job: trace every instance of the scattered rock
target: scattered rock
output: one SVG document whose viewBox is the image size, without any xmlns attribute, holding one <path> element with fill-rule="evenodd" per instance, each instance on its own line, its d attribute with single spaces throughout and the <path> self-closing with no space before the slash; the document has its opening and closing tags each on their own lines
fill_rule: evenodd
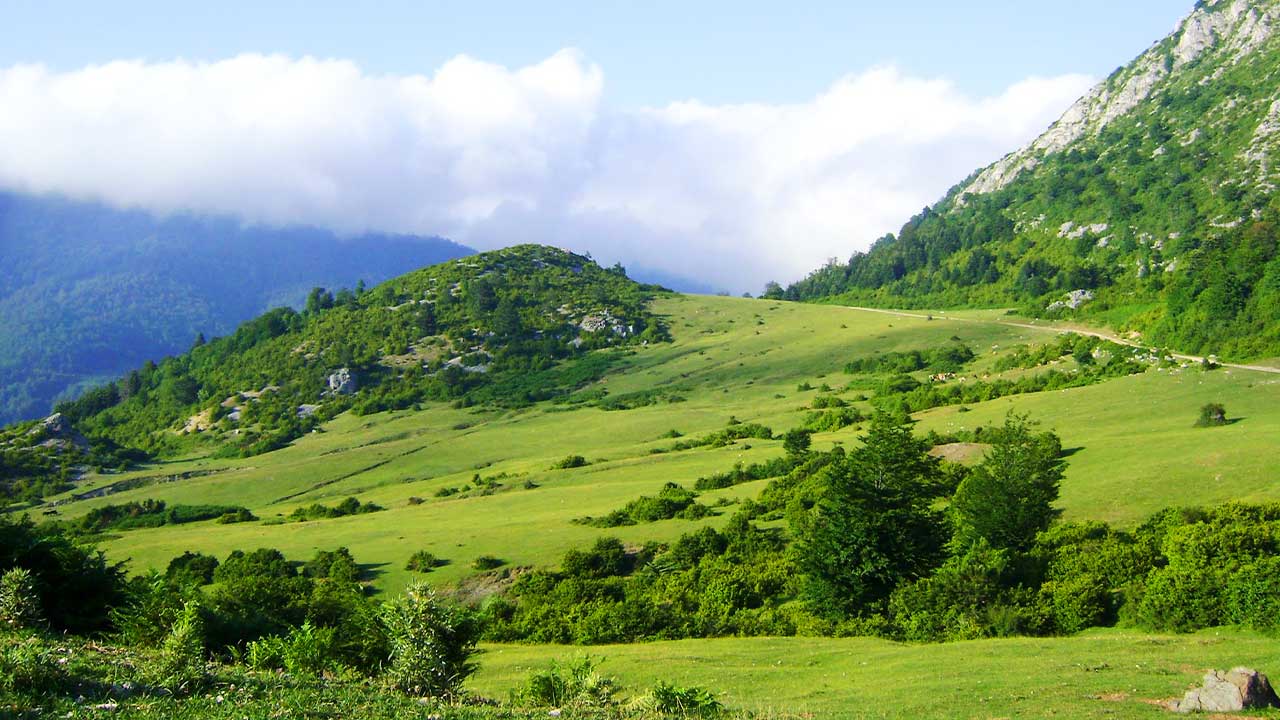
<svg viewBox="0 0 1280 720">
<path fill-rule="evenodd" d="M 1236 667 L 1229 671 L 1212 670 L 1205 674 L 1203 686 L 1188 691 L 1182 700 L 1170 701 L 1169 708 L 1181 713 L 1204 712 L 1229 712 L 1255 708 L 1280 707 L 1280 701 L 1266 676 L 1250 668 Z"/>
<path fill-rule="evenodd" d="M 357 381 L 355 376 L 349 368 L 342 368 L 329 375 L 327 382 L 330 392 L 341 395 L 354 394 L 357 390 Z"/>
</svg>

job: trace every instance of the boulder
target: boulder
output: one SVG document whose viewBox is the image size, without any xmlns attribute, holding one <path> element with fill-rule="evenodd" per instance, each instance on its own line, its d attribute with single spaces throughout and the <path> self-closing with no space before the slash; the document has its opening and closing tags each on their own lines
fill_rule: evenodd
<svg viewBox="0 0 1280 720">
<path fill-rule="evenodd" d="M 328 386 L 331 393 L 343 395 L 355 393 L 357 389 L 357 384 L 355 376 L 349 368 L 340 368 L 328 377 Z"/>
<path fill-rule="evenodd" d="M 1203 686 L 1188 691 L 1182 700 L 1171 702 L 1171 709 L 1181 713 L 1202 712 L 1230 712 L 1253 708 L 1280 707 L 1280 702 L 1266 676 L 1250 668 L 1236 667 L 1229 671 L 1210 670 L 1205 676 Z"/>
</svg>

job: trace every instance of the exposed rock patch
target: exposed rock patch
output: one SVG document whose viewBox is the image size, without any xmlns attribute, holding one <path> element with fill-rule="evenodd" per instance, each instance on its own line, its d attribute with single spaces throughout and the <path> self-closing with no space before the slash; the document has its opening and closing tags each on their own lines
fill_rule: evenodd
<svg viewBox="0 0 1280 720">
<path fill-rule="evenodd" d="M 1205 674 L 1203 686 L 1188 691 L 1182 699 L 1169 702 L 1169 708 L 1181 713 L 1204 712 L 1230 712 L 1255 708 L 1280 707 L 1280 701 L 1266 676 L 1250 668 L 1236 667 L 1229 671 L 1212 670 Z"/>
</svg>

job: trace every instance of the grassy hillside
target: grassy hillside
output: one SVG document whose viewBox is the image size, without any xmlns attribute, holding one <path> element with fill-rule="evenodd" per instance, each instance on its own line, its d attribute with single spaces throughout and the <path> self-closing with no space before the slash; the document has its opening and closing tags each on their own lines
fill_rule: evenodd
<svg viewBox="0 0 1280 720">
<path fill-rule="evenodd" d="M 554 565 L 565 552 L 607 532 L 570 522 L 582 516 L 602 516 L 641 495 L 653 495 L 669 480 L 690 486 L 701 476 L 781 455 L 781 440 L 746 440 L 724 447 L 651 454 L 678 442 L 663 436 L 676 429 L 688 440 L 721 430 L 731 418 L 767 425 L 779 434 L 803 422 L 815 397 L 827 394 L 853 399 L 866 390 L 838 391 L 854 378 L 841 370 L 850 358 L 941 345 L 958 336 L 981 353 L 974 368 L 990 366 L 1017 345 L 1049 342 L 1057 332 L 1002 325 L 991 314 L 971 313 L 972 322 L 900 317 L 850 309 L 725 298 L 678 296 L 659 299 L 653 309 L 671 329 L 675 342 L 623 350 L 610 373 L 561 402 L 508 410 L 427 403 L 423 412 L 401 411 L 362 416 L 344 414 L 282 450 L 246 459 L 186 458 L 131 472 L 91 477 L 75 494 L 113 486 L 134 488 L 56 506 L 63 518 L 74 519 L 99 506 L 153 498 L 176 504 L 244 505 L 268 522 L 312 503 L 332 505 L 350 495 L 388 508 L 384 512 L 302 523 L 190 524 L 124 532 L 105 543 L 112 557 L 133 559 L 135 569 L 160 566 L 185 549 L 224 555 L 232 549 L 271 546 L 301 560 L 320 548 L 347 545 L 360 561 L 373 564 L 378 586 L 394 590 L 409 580 L 403 564 L 421 548 L 451 562 L 432 573 L 432 582 L 449 582 L 474 573 L 470 562 L 482 555 L 495 555 L 514 565 Z M 1009 410 L 1028 413 L 1061 436 L 1069 455 L 1061 502 L 1068 519 L 1101 519 L 1129 527 L 1165 506 L 1280 499 L 1280 487 L 1263 480 L 1275 471 L 1274 460 L 1257 448 L 1280 446 L 1280 376 L 1228 369 L 1205 372 L 1176 366 L 1088 386 L 918 412 L 918 431 L 946 433 L 999 423 Z M 677 519 L 608 530 L 629 543 L 673 540 L 697 525 L 722 523 L 727 514 L 698 521 Z M 657 403 L 625 411 L 572 402 L 578 397 L 620 399 L 653 389 L 666 393 Z M 1208 402 L 1223 402 L 1236 422 L 1221 428 L 1192 428 L 1199 407 Z M 758 481 L 703 494 L 705 504 L 755 496 L 765 483 Z M 815 436 L 815 447 L 856 442 L 857 426 Z M 551 469 L 568 454 L 582 455 L 591 464 L 576 469 Z M 476 484 L 476 474 L 501 484 L 491 492 Z M 437 498 L 443 488 L 473 489 Z"/>
<path fill-rule="evenodd" d="M 734 638 L 591 647 L 591 654 L 603 659 L 599 671 L 616 676 L 624 687 L 643 688 L 662 680 L 717 689 L 724 706 L 769 717 L 877 718 L 1160 718 L 1170 713 L 1155 703 L 1177 697 L 1199 682 L 1206 668 L 1242 664 L 1263 668 L 1280 667 L 1280 642 L 1229 631 L 1211 631 L 1188 636 L 1161 636 L 1106 629 L 1069 638 L 988 640 L 919 646 L 862 638 Z M 582 654 L 581 647 L 492 645 L 485 647 L 474 686 L 484 694 L 501 698 L 531 671 L 553 659 L 569 659 Z M 1254 711 L 1250 717 L 1278 717 L 1280 711 Z"/>
</svg>

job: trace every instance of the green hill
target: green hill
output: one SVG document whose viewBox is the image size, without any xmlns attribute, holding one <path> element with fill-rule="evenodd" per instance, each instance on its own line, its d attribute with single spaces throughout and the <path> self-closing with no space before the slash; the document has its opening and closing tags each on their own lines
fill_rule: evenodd
<svg viewBox="0 0 1280 720">
<path fill-rule="evenodd" d="M 1280 88 L 1280 5 L 1270 0 L 1201 1 L 1177 29 L 1081 98 L 1040 138 L 959 184 L 942 200 L 846 263 L 832 263 L 775 295 L 789 298 L 899 307 L 1018 306 L 1027 314 L 1046 317 L 1079 317 L 1142 333 L 1147 342 L 1233 357 L 1280 356 L 1280 253 L 1277 249 L 1276 153 L 1280 148 L 1280 107 L 1274 103 Z"/>
</svg>

